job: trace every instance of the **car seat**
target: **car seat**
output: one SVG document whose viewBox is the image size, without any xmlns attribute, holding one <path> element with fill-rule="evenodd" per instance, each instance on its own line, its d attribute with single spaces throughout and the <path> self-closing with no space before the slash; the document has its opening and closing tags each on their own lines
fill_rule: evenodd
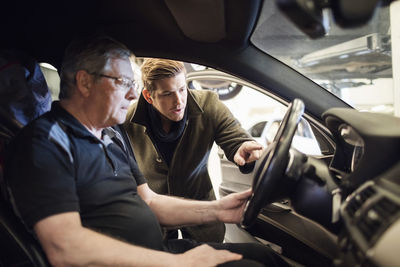
<svg viewBox="0 0 400 267">
<path fill-rule="evenodd" d="M 33 234 L 29 232 L 18 217 L 14 212 L 10 203 L 7 193 L 4 172 L 5 152 L 8 144 L 14 135 L 28 122 L 50 109 L 51 101 L 51 96 L 43 75 L 37 63 L 28 56 L 21 52 L 20 51 L 0 51 L 0 164 L 0 267 L 5 266 L 50 266 L 48 261 L 38 241 Z"/>
</svg>

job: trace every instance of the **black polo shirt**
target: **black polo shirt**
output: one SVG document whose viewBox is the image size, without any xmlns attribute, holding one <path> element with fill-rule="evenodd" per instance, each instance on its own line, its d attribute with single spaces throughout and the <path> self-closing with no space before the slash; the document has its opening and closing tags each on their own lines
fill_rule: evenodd
<svg viewBox="0 0 400 267">
<path fill-rule="evenodd" d="M 13 141 L 10 147 L 6 167 L 7 182 L 17 211 L 28 228 L 32 229 L 35 224 L 42 219 L 55 214 L 73 211 L 79 212 L 84 226 L 125 241 L 138 245 L 154 249 L 162 250 L 162 236 L 159 224 L 156 217 L 148 206 L 137 193 L 137 186 L 146 182 L 136 163 L 126 152 L 123 142 L 118 133 L 111 128 L 104 129 L 102 141 L 92 135 L 82 124 L 55 102 L 50 111 L 31 123 L 20 132 Z"/>
</svg>

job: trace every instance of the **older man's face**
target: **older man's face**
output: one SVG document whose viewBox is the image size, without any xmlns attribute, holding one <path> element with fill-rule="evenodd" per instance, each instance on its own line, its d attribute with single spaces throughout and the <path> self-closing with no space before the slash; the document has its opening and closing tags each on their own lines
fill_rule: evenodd
<svg viewBox="0 0 400 267">
<path fill-rule="evenodd" d="M 137 93 L 133 87 L 125 87 L 120 81 L 110 78 L 111 77 L 128 79 L 133 80 L 134 78 L 134 74 L 132 69 L 131 62 L 127 59 L 112 59 L 109 63 L 108 67 L 102 74 L 110 77 L 100 76 L 98 81 L 95 83 L 95 87 L 92 93 L 92 100 L 96 107 L 97 113 L 96 115 L 98 123 L 100 127 L 106 127 L 122 123 L 124 122 L 128 109 L 131 100 L 137 98 Z"/>
</svg>

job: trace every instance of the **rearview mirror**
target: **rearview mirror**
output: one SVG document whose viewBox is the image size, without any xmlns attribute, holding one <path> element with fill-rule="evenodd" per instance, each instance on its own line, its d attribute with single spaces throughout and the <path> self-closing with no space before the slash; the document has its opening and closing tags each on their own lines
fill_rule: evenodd
<svg viewBox="0 0 400 267">
<path fill-rule="evenodd" d="M 331 9 L 336 23 L 343 28 L 355 27 L 365 24 L 371 19 L 378 4 L 386 5 L 395 0 L 313 0 L 276 0 L 276 3 L 279 9 L 303 32 L 312 38 L 318 38 L 323 36 L 327 33 L 323 23 L 324 19 L 323 9 L 327 8 Z"/>
</svg>

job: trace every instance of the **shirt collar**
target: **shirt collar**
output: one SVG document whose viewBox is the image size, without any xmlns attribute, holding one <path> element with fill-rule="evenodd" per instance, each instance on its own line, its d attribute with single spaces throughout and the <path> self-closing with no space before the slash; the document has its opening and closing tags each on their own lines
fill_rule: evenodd
<svg viewBox="0 0 400 267">
<path fill-rule="evenodd" d="M 76 118 L 61 106 L 59 101 L 54 101 L 52 104 L 51 110 L 56 116 L 58 121 L 64 125 L 68 130 L 76 136 L 83 138 L 89 138 L 95 140 L 99 140 L 95 136 L 86 129 Z"/>
</svg>

